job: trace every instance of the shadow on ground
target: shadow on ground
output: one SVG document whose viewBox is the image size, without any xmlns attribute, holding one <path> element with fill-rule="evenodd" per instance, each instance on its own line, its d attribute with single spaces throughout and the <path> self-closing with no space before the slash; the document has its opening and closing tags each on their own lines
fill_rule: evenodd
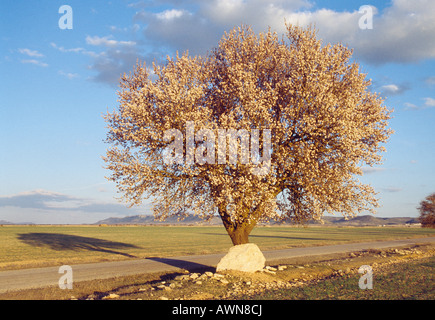
<svg viewBox="0 0 435 320">
<path fill-rule="evenodd" d="M 170 258 L 150 257 L 145 258 L 147 259 L 162 263 L 179 268 L 187 270 L 190 272 L 201 272 L 210 271 L 215 272 L 216 270 L 217 269 L 210 266 L 189 261 L 185 260 L 175 259 Z"/>
<path fill-rule="evenodd" d="M 46 246 L 51 249 L 60 251 L 69 250 L 83 250 L 103 252 L 107 253 L 123 255 L 123 256 L 135 258 L 135 256 L 114 249 L 125 249 L 138 248 L 137 246 L 130 244 L 105 240 L 103 239 L 94 238 L 63 234 L 51 233 L 26 233 L 24 234 L 18 234 L 18 239 L 24 243 L 36 247 L 41 247 Z"/>
</svg>

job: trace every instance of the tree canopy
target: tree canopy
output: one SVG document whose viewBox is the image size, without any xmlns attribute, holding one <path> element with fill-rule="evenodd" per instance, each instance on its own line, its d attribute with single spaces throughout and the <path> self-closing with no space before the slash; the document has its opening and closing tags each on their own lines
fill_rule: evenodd
<svg viewBox="0 0 435 320">
<path fill-rule="evenodd" d="M 358 180 L 362 166 L 380 164 L 382 160 L 381 153 L 391 133 L 387 122 L 391 113 L 383 103 L 382 98 L 369 90 L 370 83 L 356 62 L 351 62 L 352 50 L 341 44 L 324 44 L 316 37 L 316 29 L 286 25 L 286 35 L 281 38 L 271 30 L 257 35 L 249 26 L 241 26 L 224 35 L 217 46 L 205 56 L 189 56 L 188 52 L 168 58 L 165 65 L 153 64 L 152 71 L 143 63 L 139 62 L 131 74 L 121 77 L 119 96 L 119 108 L 105 116 L 108 126 L 107 142 L 111 144 L 104 159 L 112 173 L 109 179 L 115 182 L 124 200 L 132 205 L 139 204 L 146 198 L 152 197 L 154 204 L 154 215 L 162 220 L 173 214 L 182 218 L 191 212 L 207 220 L 218 213 L 234 244 L 246 243 L 250 232 L 259 221 L 271 219 L 279 220 L 290 219 L 300 223 L 313 219 L 319 220 L 325 212 L 352 216 L 363 210 L 372 210 L 378 205 L 374 189 Z M 236 158 L 218 152 L 225 145 L 228 132 L 236 132 Z M 246 131 L 250 136 L 248 153 L 242 148 Z M 175 142 L 183 146 L 177 150 L 170 151 Z M 172 161 L 164 161 L 168 154 L 174 156 Z"/>
<path fill-rule="evenodd" d="M 419 205 L 418 209 L 420 213 L 419 220 L 423 228 L 424 227 L 435 228 L 435 193 L 433 193 L 420 202 L 420 207 Z"/>
</svg>

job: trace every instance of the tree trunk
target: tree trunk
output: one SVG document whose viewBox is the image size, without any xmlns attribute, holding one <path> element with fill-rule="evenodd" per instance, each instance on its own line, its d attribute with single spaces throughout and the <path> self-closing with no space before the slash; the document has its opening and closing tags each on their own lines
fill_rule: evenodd
<svg viewBox="0 0 435 320">
<path fill-rule="evenodd" d="M 249 243 L 249 241 L 248 237 L 254 226 L 250 227 L 249 225 L 240 225 L 235 228 L 230 229 L 226 229 L 234 245 L 237 245 Z"/>
<path fill-rule="evenodd" d="M 257 221 L 252 221 L 249 223 L 245 221 L 238 223 L 232 222 L 230 216 L 226 210 L 219 210 L 219 213 L 223 222 L 225 228 L 232 241 L 233 245 L 237 245 L 249 243 L 248 237 L 250 233 L 255 226 Z"/>
</svg>

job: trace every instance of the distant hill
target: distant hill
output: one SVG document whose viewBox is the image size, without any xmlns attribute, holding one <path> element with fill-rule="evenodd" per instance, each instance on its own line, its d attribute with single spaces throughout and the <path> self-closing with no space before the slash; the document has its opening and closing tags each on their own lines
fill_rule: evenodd
<svg viewBox="0 0 435 320">
<path fill-rule="evenodd" d="M 105 224 L 110 225 L 216 225 L 221 226 L 222 224 L 220 217 L 216 216 L 211 221 L 207 222 L 195 216 L 190 215 L 183 220 L 177 222 L 177 217 L 170 217 L 163 221 L 156 221 L 152 215 L 136 215 L 119 218 L 112 217 L 93 223 L 99 225 Z M 392 218 L 378 217 L 370 215 L 362 215 L 347 220 L 341 216 L 323 216 L 324 226 L 386 226 L 419 224 L 418 218 L 406 217 L 394 217 Z M 4 220 L 0 220 L 0 225 L 35 225 L 35 223 L 29 222 L 16 223 Z M 259 225 L 278 225 L 281 223 L 272 221 L 267 223 L 262 223 Z M 322 225 L 317 221 L 310 221 L 307 225 Z M 287 221 L 281 224 L 284 225 L 292 225 L 292 222 Z"/>
<path fill-rule="evenodd" d="M 210 222 L 206 222 L 195 216 L 190 215 L 183 220 L 177 222 L 177 217 L 170 217 L 163 221 L 156 221 L 152 215 L 136 215 L 134 216 L 129 216 L 121 218 L 108 218 L 97 222 L 94 224 L 120 225 L 125 224 L 156 225 L 221 225 L 222 223 L 218 216 L 214 217 Z M 341 216 L 323 216 L 324 225 L 345 226 L 380 226 L 384 225 L 387 226 L 398 225 L 415 224 L 419 223 L 417 218 L 407 217 L 397 217 L 389 218 L 377 217 L 369 215 L 364 215 L 346 219 Z M 320 225 L 320 222 L 316 221 L 312 221 L 307 224 L 316 225 Z M 270 222 L 266 225 L 276 225 L 276 222 Z M 285 222 L 284 225 L 290 225 L 292 222 Z"/>
<path fill-rule="evenodd" d="M 0 220 L 0 225 L 34 225 L 34 223 L 30 222 L 13 223 L 13 222 L 8 221 L 4 220 Z"/>
<path fill-rule="evenodd" d="M 418 218 L 406 217 L 395 217 L 389 218 L 377 217 L 369 215 L 363 215 L 348 219 L 347 220 L 343 217 L 333 217 L 327 216 L 323 218 L 325 225 L 332 224 L 336 225 L 351 226 L 363 226 L 394 225 L 399 225 L 414 224 L 419 223 Z M 312 221 L 315 224 L 319 224 L 319 222 Z"/>
<path fill-rule="evenodd" d="M 213 218 L 210 222 L 206 222 L 196 216 L 190 215 L 181 221 L 177 221 L 178 218 L 173 216 L 168 218 L 164 221 L 158 221 L 153 219 L 155 218 L 151 215 L 137 215 L 133 216 L 129 216 L 121 218 L 113 218 L 113 217 L 98 221 L 94 224 L 106 224 L 110 225 L 117 224 L 133 224 L 156 225 L 202 225 L 211 225 L 222 224 L 221 220 L 217 217 Z"/>
</svg>

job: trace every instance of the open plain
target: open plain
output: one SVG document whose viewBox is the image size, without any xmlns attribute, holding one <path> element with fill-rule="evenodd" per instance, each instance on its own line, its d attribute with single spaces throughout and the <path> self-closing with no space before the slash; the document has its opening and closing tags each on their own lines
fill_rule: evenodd
<svg viewBox="0 0 435 320">
<path fill-rule="evenodd" d="M 12 282 L 14 273 L 30 275 L 37 267 L 41 271 L 52 271 L 55 285 L 45 285 L 41 282 L 38 288 L 24 288 L 0 292 L 0 299 L 192 299 L 341 299 L 406 299 L 434 299 L 433 276 L 434 239 L 435 229 L 409 227 L 257 227 L 249 238 L 261 248 L 267 259 L 267 270 L 253 274 L 226 272 L 222 275 L 214 274 L 214 267 L 232 244 L 223 227 L 211 226 L 4 226 L 0 228 L 0 237 L 2 252 L 0 259 L 1 274 L 11 276 Z M 358 267 L 362 264 L 373 265 L 374 269 L 389 285 L 377 285 L 377 291 L 365 292 L 358 290 Z M 57 268 L 62 265 L 71 265 L 76 272 L 73 290 L 61 290 L 57 285 Z M 394 285 L 387 281 L 392 273 L 398 279 Z M 412 279 L 407 274 L 410 270 L 418 271 Z M 101 275 L 93 277 L 96 271 L 101 265 Z M 351 290 L 336 290 L 350 286 Z"/>
<path fill-rule="evenodd" d="M 140 259 L 155 257 L 164 258 L 174 256 L 182 256 L 226 253 L 232 244 L 224 228 L 220 226 L 129 226 L 61 225 L 6 226 L 0 227 L 0 271 L 9 270 L 88 263 Z M 406 227 L 295 227 L 282 226 L 263 227 L 259 226 L 253 230 L 250 236 L 250 242 L 257 244 L 262 251 L 271 250 L 313 246 L 320 246 L 358 242 L 404 239 L 417 238 L 435 235 L 435 230 L 426 228 Z"/>
</svg>

